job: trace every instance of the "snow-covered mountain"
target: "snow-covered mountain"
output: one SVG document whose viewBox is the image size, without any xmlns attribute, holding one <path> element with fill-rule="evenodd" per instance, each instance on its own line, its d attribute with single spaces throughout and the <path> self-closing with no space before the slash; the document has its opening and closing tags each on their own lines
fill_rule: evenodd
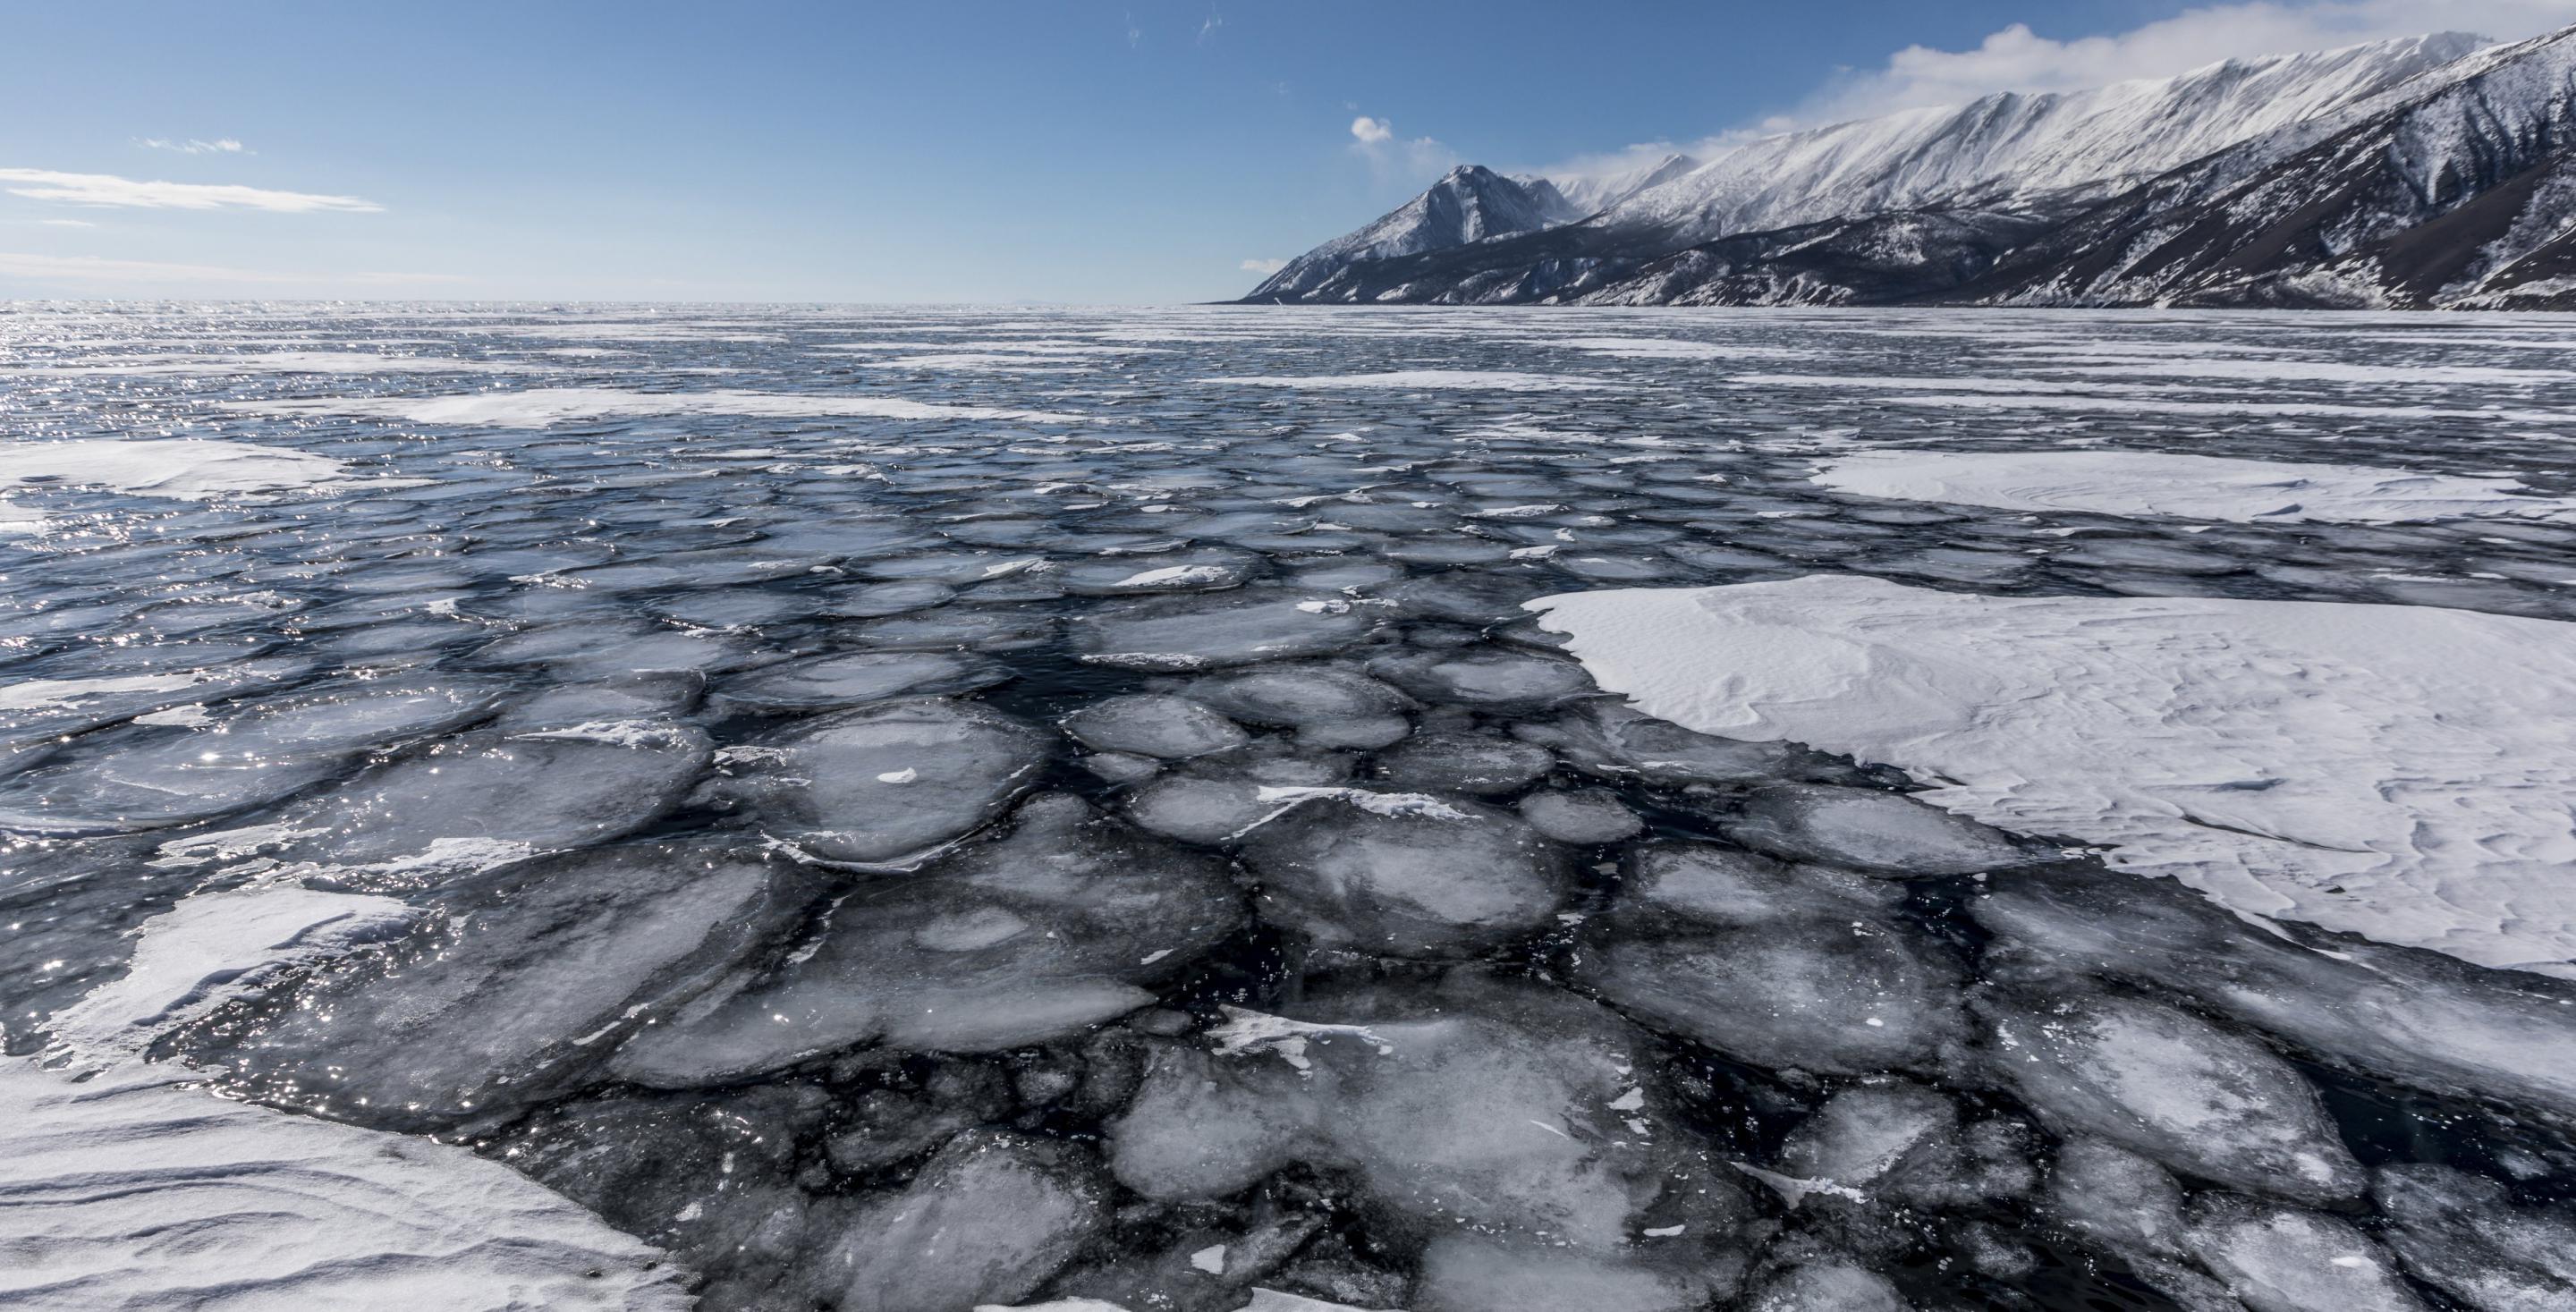
<svg viewBox="0 0 2576 1312">
<path fill-rule="evenodd" d="M 1640 193 L 1691 173 L 1703 167 L 1705 162 L 1687 154 L 1669 153 L 1643 166 L 1603 174 L 1562 176 L 1547 180 L 1583 215 L 1597 214 L 1623 202 Z"/>
<path fill-rule="evenodd" d="M 1609 226 L 1670 232 L 1679 246 L 1735 233 L 1904 209 L 2106 195 L 2182 164 L 2259 136 L 2302 145 L 2330 129 L 2339 113 L 2480 48 L 2480 37 L 2444 34 L 2379 42 L 2329 52 L 2226 61 L 2163 80 L 2134 81 L 2067 94 L 1997 93 L 1958 107 L 1909 111 L 1756 141 L 1626 199 L 1600 217 Z"/>
<path fill-rule="evenodd" d="M 1960 289 L 1966 298 L 2013 303 L 2273 304 L 2403 308 L 2447 306 L 2563 308 L 2576 296 L 2576 28 L 2550 36 L 2478 53 L 2414 84 L 2378 112 L 2297 153 L 2282 155 L 2241 146 L 2173 171 L 2006 255 L 1992 272 Z"/>
<path fill-rule="evenodd" d="M 2576 28 L 2532 41 L 2489 48 L 2478 38 L 2445 33 L 2319 53 L 2230 61 L 2174 77 L 2060 95 L 1996 95 L 1956 108 L 1914 111 L 1755 141 L 1705 162 L 1665 160 L 1620 179 L 1559 180 L 1552 194 L 1575 221 L 1539 214 L 1474 235 L 1375 254 L 1362 240 L 1433 201 L 1433 194 L 1299 260 L 1294 285 L 1275 279 L 1247 300 L 1770 304 L 1853 303 L 2520 305 L 2576 303 L 2576 164 L 2566 157 L 2576 103 Z"/>
<path fill-rule="evenodd" d="M 1577 218 L 1590 211 L 1579 209 L 1545 179 L 1514 180 L 1477 165 L 1458 166 L 1411 201 L 1365 227 L 1320 246 L 1282 268 L 1252 293 L 1252 299 L 1272 299 L 1308 291 L 1335 271 L 1352 263 L 1441 250 L 1495 237 L 1530 231 Z"/>
</svg>

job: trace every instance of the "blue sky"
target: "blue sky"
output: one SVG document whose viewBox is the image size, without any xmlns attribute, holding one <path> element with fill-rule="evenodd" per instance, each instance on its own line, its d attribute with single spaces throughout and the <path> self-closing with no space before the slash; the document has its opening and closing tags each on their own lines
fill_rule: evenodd
<svg viewBox="0 0 2576 1312">
<path fill-rule="evenodd" d="M 1259 278 L 1245 263 L 1289 257 L 1394 205 L 1455 160 L 1539 169 L 1631 147 L 1960 99 L 1992 88 L 2047 89 L 2177 71 L 2212 59 L 2451 27 L 2514 37 L 2576 19 L 2576 0 L 2291 0 L 2195 7 L 2161 0 L 1807 0 L 1796 3 L 1187 3 L 547 4 L 11 3 L 1 40 L 12 56 L 0 90 L 0 296 L 316 296 L 573 299 L 1172 302 L 1235 296 Z"/>
</svg>

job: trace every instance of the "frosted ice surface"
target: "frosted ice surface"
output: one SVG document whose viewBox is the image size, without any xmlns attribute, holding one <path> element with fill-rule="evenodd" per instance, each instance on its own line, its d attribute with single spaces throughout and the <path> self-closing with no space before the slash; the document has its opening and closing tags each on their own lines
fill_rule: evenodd
<svg viewBox="0 0 2576 1312">
<path fill-rule="evenodd" d="M 1093 702 L 1065 720 L 1064 728 L 1073 738 L 1098 751 L 1119 752 L 1169 759 L 1200 756 L 1241 746 L 1249 739 L 1240 727 L 1198 702 L 1168 695 L 1132 694 Z"/>
<path fill-rule="evenodd" d="M 713 696 L 719 704 L 752 712 L 779 714 L 848 708 L 907 695 L 950 695 L 971 692 L 1009 679 L 1009 668 L 989 659 L 954 653 L 885 653 L 855 652 L 821 655 L 765 666 L 724 679 Z"/>
<path fill-rule="evenodd" d="M 2502 1183 L 2436 1164 L 2394 1164 L 2375 1172 L 2372 1196 L 2395 1224 L 2382 1238 L 2398 1254 L 2406 1271 L 2479 1312 L 2534 1312 L 2576 1304 L 2576 1218 L 2565 1206 L 2516 1207 Z"/>
<path fill-rule="evenodd" d="M 1759 1288 L 1746 1305 L 1750 1312 L 1907 1312 L 1912 1307 L 1885 1278 L 1860 1267 L 1840 1264 L 1801 1265 L 1774 1278 Z"/>
<path fill-rule="evenodd" d="M 1047 794 L 1024 804 L 1004 838 L 964 848 L 910 878 L 855 888 L 834 907 L 817 940 L 763 973 L 737 977 L 627 1042 L 612 1068 L 626 1078 L 672 1087 L 721 1082 L 773 1070 L 811 1055 L 872 1042 L 928 1051 L 976 1052 L 1006 1049 L 1074 1035 L 1154 1000 L 1145 986 L 1168 978 L 1234 930 L 1243 915 L 1239 897 L 1221 865 L 1135 834 L 1068 796 Z"/>
<path fill-rule="evenodd" d="M 1387 786 L 1406 790 L 1491 795 L 1518 793 L 1553 769 L 1554 757 L 1543 748 L 1500 737 L 1459 734 L 1421 733 L 1391 747 L 1377 756 L 1378 772 Z"/>
<path fill-rule="evenodd" d="M 375 1126 L 418 1130 L 499 1112 L 560 1093 L 592 1076 L 622 1036 L 669 1013 L 787 930 L 811 889 L 800 887 L 774 862 L 701 847 L 626 845 L 526 863 L 492 877 L 449 885 L 431 905 L 438 920 L 387 952 L 331 960 L 270 998 L 212 1017 L 178 1044 L 196 1060 L 225 1064 L 272 1100 Z"/>
<path fill-rule="evenodd" d="M 1319 747 L 1381 748 L 1402 739 L 1411 729 L 1406 716 L 1416 705 L 1396 688 L 1356 671 L 1334 665 L 1265 665 L 1239 673 L 1201 677 L 1183 685 L 1182 694 L 1247 724 L 1297 727 L 1301 738 Z"/>
<path fill-rule="evenodd" d="M 2545 978 L 2487 971 L 2431 951 L 2385 947 L 2301 931 L 2285 938 L 2252 926 L 2173 883 L 2158 880 L 2122 888 L 2088 872 L 2034 871 L 1994 876 L 1992 895 L 1974 900 L 1973 913 L 1998 939 L 1986 958 L 1989 976 L 2031 977 L 2052 990 L 2069 974 L 2179 991 L 2197 1004 L 2352 1069 L 2443 1093 L 2500 1099 L 2576 1118 L 2576 988 Z"/>
<path fill-rule="evenodd" d="M 973 703 L 930 699 L 841 712 L 799 720 L 758 740 L 724 789 L 756 810 L 763 831 L 823 860 L 862 866 L 910 866 L 994 817 L 1012 796 L 1025 789 L 1048 752 L 1045 738 L 1035 730 Z"/>
<path fill-rule="evenodd" d="M 376 867 L 395 874 L 406 864 L 466 858 L 471 865 L 533 852 L 578 848 L 635 833 L 675 807 L 709 762 L 708 743 L 698 730 L 664 724 L 611 724 L 513 734 L 488 730 L 447 738 L 280 809 L 275 820 L 253 830 L 246 851 L 273 850 L 280 858 L 337 867 Z"/>
<path fill-rule="evenodd" d="M 1778 1165 L 1784 1174 L 1854 1188 L 1865 1188 L 1896 1168 L 1908 1154 L 1928 1142 L 1955 1135 L 1958 1124 L 1957 1108 L 1946 1098 L 1929 1089 L 1907 1082 L 1853 1086 L 1833 1096 L 1784 1142 Z"/>
<path fill-rule="evenodd" d="M 1106 1190 L 1081 1155 L 1068 1145 L 1012 1134 L 973 1131 L 952 1141 L 903 1193 L 871 1202 L 852 1217 L 843 1240 L 824 1254 L 820 1264 L 831 1273 L 822 1294 L 849 1308 L 916 1309 L 920 1312 L 970 1312 L 982 1305 L 1013 1302 L 1039 1289 L 1109 1222 Z"/>
<path fill-rule="evenodd" d="M 1977 1000 L 1989 1037 L 1987 1060 L 2044 1119 L 2063 1130 L 2106 1138 L 2186 1175 L 2247 1191 L 2310 1203 L 2332 1203 L 2358 1196 L 2366 1181 L 2310 1085 L 2287 1063 L 2256 1042 L 2169 1007 L 2110 995 L 2034 999 L 1988 994 Z"/>
<path fill-rule="evenodd" d="M 1182 1047 L 1158 1052 L 1135 1102 L 1111 1127 L 1110 1165 L 1123 1183 L 1159 1200 L 1228 1194 L 1291 1160 L 1344 1163 L 1375 1200 L 1435 1229 L 1472 1231 L 1545 1253 L 1623 1254 L 1643 1228 L 1680 1219 L 1704 1234 L 1726 1235 L 1746 1216 L 1742 1196 L 1659 1136 L 1629 1130 L 1626 1121 L 1659 1119 L 1660 1093 L 1650 1092 L 1634 1112 L 1611 1107 L 1635 1087 L 1631 1057 L 1639 1037 L 1598 1007 L 1559 995 L 1454 975 L 1449 984 L 1418 1000 L 1364 993 L 1314 1002 L 1307 1014 L 1343 1027 L 1306 1038 L 1294 1063 L 1265 1048 L 1229 1055 Z"/>
<path fill-rule="evenodd" d="M 2185 1194 L 2173 1177 L 2150 1161 L 2097 1138 L 2069 1138 L 2059 1149 L 2048 1182 L 2044 1205 L 2059 1223 L 2113 1250 L 2171 1255 L 2181 1251 Z"/>
<path fill-rule="evenodd" d="M 1514 735 L 1552 748 L 1565 762 L 1587 773 L 1611 779 L 1634 777 L 1666 784 L 1752 782 L 1801 772 L 1798 752 L 1780 743 L 1739 741 L 1700 733 L 1604 699 L 1586 702 L 1551 721 L 1523 717 L 1513 724 Z"/>
<path fill-rule="evenodd" d="M 1141 670 L 1178 671 L 1225 667 L 1328 654 L 1354 644 L 1377 628 L 1379 621 L 1363 609 L 1308 609 L 1294 596 L 1272 595 L 1208 601 L 1186 598 L 1147 602 L 1096 612 L 1073 635 L 1085 661 Z"/>
<path fill-rule="evenodd" d="M 1419 1312 L 1548 1312 L 1553 1309 L 1580 1308 L 1603 1312 L 1687 1312 L 1708 1306 L 1713 1287 L 1725 1288 L 1728 1268 L 1676 1269 L 1628 1259 L 1558 1251 L 1518 1249 L 1465 1236 L 1445 1236 L 1429 1245 L 1423 1255 L 1422 1286 L 1413 1305 Z"/>
<path fill-rule="evenodd" d="M 952 406 L 884 396 L 777 393 L 723 390 L 674 393 L 647 393 L 605 388 L 544 388 L 413 398 L 343 398 L 229 403 L 233 409 L 280 416 L 356 416 L 419 424 L 539 427 L 587 419 L 725 415 L 776 417 L 858 416 L 909 420 L 1012 420 L 1047 423 L 1074 422 L 1074 416 L 1050 412 L 973 406 Z"/>
<path fill-rule="evenodd" d="M 1516 711 L 1532 711 L 1594 690 L 1583 668 L 1571 662 L 1506 650 L 1456 653 L 1428 652 L 1385 658 L 1372 664 L 1369 672 L 1426 701 Z"/>
<path fill-rule="evenodd" d="M 1841 1074 L 1930 1069 L 1968 1030 L 1961 1010 L 1962 968 L 1937 946 L 1919 945 L 1888 921 L 1791 917 L 1739 928 L 1660 920 L 1622 910 L 1592 923 L 1574 968 L 1575 977 L 1627 1013 L 1754 1065 Z"/>
<path fill-rule="evenodd" d="M 1725 831 L 1731 840 L 1786 858 L 1891 874 L 1919 876 L 1969 874 L 2026 863 L 2032 858 L 2003 833 L 1898 794 L 1816 785 L 1785 785 L 1758 790 Z"/>
<path fill-rule="evenodd" d="M 1275 915 L 1325 943 L 1399 956 L 1456 956 L 1499 945 L 1551 921 L 1570 888 L 1570 860 L 1510 813 L 1468 804 L 1401 809 L 1367 806 L 1345 797 L 1307 802 L 1253 830 L 1243 841 L 1242 860 L 1263 882 Z"/>
<path fill-rule="evenodd" d="M 1570 845 L 1589 846 L 1619 841 L 1634 836 L 1643 829 L 1643 822 L 1612 794 L 1589 790 L 1559 792 L 1553 791 L 1532 793 L 1517 804 L 1520 815 L 1544 836 Z"/>
<path fill-rule="evenodd" d="M 1260 797 L 1261 785 L 1247 779 L 1178 775 L 1157 779 L 1139 788 L 1127 799 L 1126 814 L 1136 825 L 1152 833 L 1188 843 L 1215 845 L 1230 842 L 1282 811 L 1281 803 Z"/>
<path fill-rule="evenodd" d="M 0 787 L 0 829 L 58 835 L 132 831 L 204 820 L 274 802 L 341 773 L 360 752 L 385 749 L 463 725 L 489 713 L 493 698 L 488 687 L 459 683 L 334 690 L 326 694 L 292 694 L 228 708 L 225 713 L 166 723 L 140 724 L 82 738 L 46 755 Z"/>
<path fill-rule="evenodd" d="M 2196 1256 L 2253 1312 L 2416 1312 L 2427 1307 L 2405 1284 L 2391 1255 L 2349 1223 L 2331 1215 L 2216 1195 L 2194 1206 L 2187 1243 Z"/>
<path fill-rule="evenodd" d="M 1895 914 L 1904 897 L 1901 886 L 1839 870 L 1788 864 L 1767 857 L 1714 844 L 1658 842 L 1630 849 L 1623 892 L 1624 906 L 1641 915 L 1661 913 L 1714 926 L 1747 927 L 1800 918 L 1879 918 Z"/>
</svg>

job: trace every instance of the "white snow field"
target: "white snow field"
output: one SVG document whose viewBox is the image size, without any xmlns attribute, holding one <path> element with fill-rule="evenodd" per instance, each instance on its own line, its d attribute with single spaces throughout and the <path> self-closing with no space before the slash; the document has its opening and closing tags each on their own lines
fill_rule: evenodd
<svg viewBox="0 0 2576 1312">
<path fill-rule="evenodd" d="M 0 1303 L 19 1307 L 148 1309 L 413 1308 L 458 1312 L 548 1309 L 682 1310 L 693 1305 L 658 1252 L 507 1167 L 450 1145 L 392 1136 L 220 1099 L 181 1085 L 189 1073 L 162 1067 L 75 1083 L 25 1062 L 0 1062 Z"/>
<path fill-rule="evenodd" d="M 2303 464 L 2158 452 L 2086 449 L 2020 452 L 1876 451 L 1831 459 L 1810 478 L 1814 484 L 1856 496 L 2020 510 L 2163 516 L 2244 523 L 2276 521 L 2387 523 L 2465 518 L 2576 518 L 2576 500 L 2533 496 L 2515 479 L 2434 475 L 2367 466 Z"/>
<path fill-rule="evenodd" d="M 1626 589 L 1554 595 L 1530 603 L 1600 683 L 1650 714 L 1725 738 L 1793 741 L 1900 767 L 1933 786 L 1921 799 L 2005 828 L 2107 847 L 2115 868 L 2177 878 L 2244 913 L 2302 920 L 2386 942 L 2435 949 L 2476 963 L 2576 978 L 2576 742 L 2563 721 L 2576 696 L 2576 624 L 2423 607 L 2196 598 L 1993 597 L 1947 593 L 1854 576 L 1811 576 L 1777 582 L 1690 589 Z"/>
</svg>

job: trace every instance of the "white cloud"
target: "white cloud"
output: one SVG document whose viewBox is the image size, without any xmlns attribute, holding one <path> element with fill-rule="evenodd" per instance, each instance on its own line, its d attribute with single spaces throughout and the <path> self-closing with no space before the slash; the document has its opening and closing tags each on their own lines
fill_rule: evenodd
<svg viewBox="0 0 2576 1312">
<path fill-rule="evenodd" d="M 0 187 L 19 197 L 90 205 L 203 210 L 239 208 L 278 212 L 378 212 L 384 207 L 360 198 L 270 190 L 238 185 L 138 181 L 105 174 L 81 174 L 32 169 L 0 168 Z"/>
<path fill-rule="evenodd" d="M 1244 271 L 1265 274 L 1276 273 L 1287 265 L 1287 260 L 1272 258 L 1268 259 L 1254 258 L 1241 261 L 1239 268 Z"/>
<path fill-rule="evenodd" d="M 461 282 L 457 275 L 371 272 L 349 274 L 271 271 L 81 256 L 56 256 L 0 252 L 0 278 L 87 283 L 144 284 L 205 283 L 391 286 Z"/>
<path fill-rule="evenodd" d="M 191 138 L 183 140 L 156 138 L 136 139 L 136 145 L 146 148 L 172 151 L 189 154 L 244 153 L 246 148 L 241 141 L 229 138 L 209 140 Z"/>
<path fill-rule="evenodd" d="M 48 218 L 34 221 L 43 226 L 50 226 L 87 229 L 97 227 L 94 223 L 85 220 L 56 218 Z"/>
<path fill-rule="evenodd" d="M 1914 46 L 1895 52 L 1882 68 L 1838 76 L 1789 117 L 1802 125 L 1838 121 L 1916 107 L 1957 104 L 1997 91 L 2060 92 L 2138 78 L 2164 77 L 2229 58 L 2329 49 L 2374 40 L 2444 31 L 2477 33 L 2501 40 L 2518 39 L 2576 22 L 2576 0 L 2323 0 L 2313 3 L 2254 2 L 2201 7 L 2124 32 L 2063 41 L 2038 35 L 2022 23 L 1992 33 L 1973 49 L 1950 51 Z"/>
<path fill-rule="evenodd" d="M 1351 121 L 1350 132 L 1355 141 L 1350 148 L 1367 160 L 1380 185 L 1417 186 L 1465 161 L 1458 153 L 1444 143 L 1428 136 L 1405 141 L 1396 136 L 1391 120 L 1362 115 Z"/>
</svg>

